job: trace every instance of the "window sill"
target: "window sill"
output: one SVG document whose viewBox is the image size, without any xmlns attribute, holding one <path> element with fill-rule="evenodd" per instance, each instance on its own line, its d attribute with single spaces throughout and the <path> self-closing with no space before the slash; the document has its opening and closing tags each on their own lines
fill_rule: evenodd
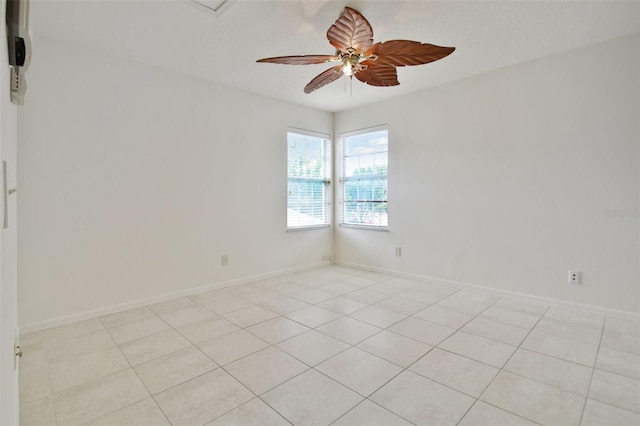
<svg viewBox="0 0 640 426">
<path fill-rule="evenodd" d="M 339 224 L 339 227 L 343 228 L 347 228 L 365 230 L 383 232 L 389 232 L 389 230 L 387 226 L 373 226 L 367 225 L 345 224 Z"/>
<path fill-rule="evenodd" d="M 301 227 L 287 228 L 286 232 L 294 232 L 305 231 L 322 229 L 326 229 L 330 228 L 330 225 L 326 224 L 327 225 L 319 225 L 305 226 Z"/>
</svg>

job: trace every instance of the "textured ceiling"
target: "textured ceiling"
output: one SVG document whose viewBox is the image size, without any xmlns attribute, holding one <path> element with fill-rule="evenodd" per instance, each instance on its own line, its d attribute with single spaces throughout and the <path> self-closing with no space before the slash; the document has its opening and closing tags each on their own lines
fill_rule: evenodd
<svg viewBox="0 0 640 426">
<path fill-rule="evenodd" d="M 636 1 L 385 1 L 259 1 L 229 0 L 219 13 L 211 13 L 187 0 L 148 0 L 144 1 L 94 0 L 31 0 L 31 32 L 35 41 L 33 62 L 37 62 L 37 37 L 42 36 L 122 57 L 270 97 L 328 111 L 339 111 L 404 94 L 539 57 L 611 39 L 640 31 L 640 3 Z M 271 56 L 335 53 L 326 38 L 326 31 L 342 12 L 345 5 L 357 9 L 368 19 L 374 29 L 374 41 L 408 39 L 457 48 L 454 53 L 440 61 L 421 66 L 398 68 L 400 86 L 379 88 L 367 86 L 354 79 L 350 95 L 349 80 L 344 78 L 308 95 L 303 93 L 304 84 L 330 66 L 325 64 L 300 66 L 255 63 L 256 59 Z"/>
</svg>

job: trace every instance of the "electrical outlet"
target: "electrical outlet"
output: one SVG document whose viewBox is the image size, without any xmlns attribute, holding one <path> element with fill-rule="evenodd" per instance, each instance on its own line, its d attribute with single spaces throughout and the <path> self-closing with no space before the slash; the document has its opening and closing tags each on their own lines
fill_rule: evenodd
<svg viewBox="0 0 640 426">
<path fill-rule="evenodd" d="M 224 253 L 221 257 L 221 262 L 222 266 L 228 266 L 229 262 L 229 256 L 225 254 Z"/>
<path fill-rule="evenodd" d="M 569 269 L 568 276 L 568 282 L 571 284 L 581 284 L 580 279 L 580 271 L 570 270 Z"/>
<path fill-rule="evenodd" d="M 331 260 L 331 256 L 327 255 L 323 255 L 322 257 L 322 261 L 329 261 Z"/>
<path fill-rule="evenodd" d="M 400 257 L 401 255 L 401 251 L 402 251 L 400 246 L 396 246 L 398 247 L 395 247 L 395 256 Z"/>
</svg>

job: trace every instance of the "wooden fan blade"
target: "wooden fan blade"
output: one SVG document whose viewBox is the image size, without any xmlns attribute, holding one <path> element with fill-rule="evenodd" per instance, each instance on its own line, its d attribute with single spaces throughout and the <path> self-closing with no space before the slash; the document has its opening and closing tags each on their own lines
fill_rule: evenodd
<svg viewBox="0 0 640 426">
<path fill-rule="evenodd" d="M 377 43 L 370 48 L 365 54 L 366 56 L 377 55 L 378 57 L 374 62 L 380 65 L 384 64 L 387 65 L 399 66 L 420 65 L 435 61 L 444 58 L 454 51 L 456 47 L 443 47 L 415 41 L 403 40 L 392 40 L 381 43 Z"/>
<path fill-rule="evenodd" d="M 340 65 L 329 69 L 323 72 L 317 76 L 306 85 L 303 91 L 308 94 L 338 79 L 343 76 L 342 65 Z"/>
<path fill-rule="evenodd" d="M 391 65 L 385 65 L 373 64 L 368 61 L 361 63 L 368 66 L 366 69 L 359 71 L 353 75 L 359 80 L 367 84 L 374 86 L 395 86 L 400 84 L 397 78 L 397 71 L 395 67 Z"/>
<path fill-rule="evenodd" d="M 346 52 L 350 48 L 354 49 L 355 53 L 362 53 L 371 47 L 373 43 L 373 30 L 366 18 L 357 11 L 345 6 L 345 10 L 338 20 L 330 27 L 327 33 L 327 37 L 331 44 L 337 49 L 342 52 Z"/>
<path fill-rule="evenodd" d="M 285 64 L 298 65 L 317 64 L 335 61 L 339 60 L 338 56 L 328 55 L 301 55 L 297 56 L 286 56 L 266 58 L 260 59 L 255 62 L 262 63 L 272 63 Z"/>
</svg>

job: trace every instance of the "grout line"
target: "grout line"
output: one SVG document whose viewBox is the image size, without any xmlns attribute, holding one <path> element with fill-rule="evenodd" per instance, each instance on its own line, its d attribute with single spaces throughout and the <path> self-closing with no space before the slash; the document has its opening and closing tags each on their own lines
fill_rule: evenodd
<svg viewBox="0 0 640 426">
<path fill-rule="evenodd" d="M 592 386 L 598 359 L 599 354 L 606 327 L 606 316 L 603 322 L 600 335 L 600 338 L 597 351 L 596 350 L 596 355 L 589 382 L 589 384 L 581 412 L 579 424 L 582 424 L 583 419 L 589 397 L 591 393 L 591 386 Z"/>
</svg>

